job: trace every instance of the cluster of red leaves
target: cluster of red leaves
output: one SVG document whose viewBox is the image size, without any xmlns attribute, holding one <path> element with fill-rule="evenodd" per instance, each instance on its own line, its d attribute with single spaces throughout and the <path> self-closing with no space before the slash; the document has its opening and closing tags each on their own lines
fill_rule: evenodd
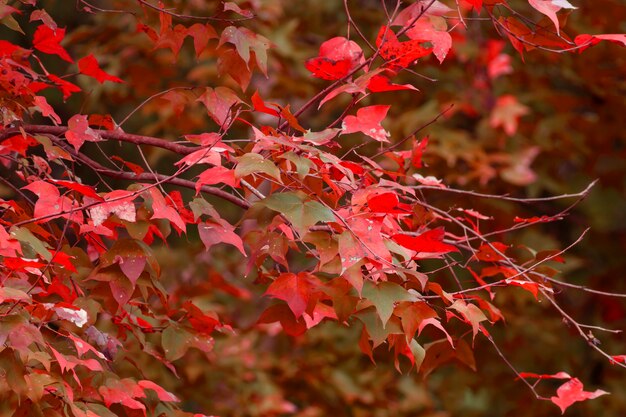
<svg viewBox="0 0 626 417">
<path fill-rule="evenodd" d="M 427 139 L 415 143 L 411 151 L 395 151 L 393 145 L 378 153 L 396 164 L 383 164 L 363 155 L 357 162 L 336 156 L 343 135 L 358 134 L 383 144 L 391 135 L 382 125 L 393 105 L 376 104 L 345 112 L 337 123 L 315 132 L 305 128 L 288 106 L 265 102 L 256 91 L 248 102 L 226 85 L 189 92 L 172 90 L 162 96 L 177 113 L 201 104 L 217 131 L 186 135 L 184 143 L 124 133 L 109 116 L 76 114 L 64 120 L 40 92 L 45 89 L 59 90 L 64 100 L 83 89 L 65 78 L 75 72 L 73 55 L 63 46 L 66 32 L 36 9 L 29 19 L 44 22 L 35 28 L 30 50 L 6 41 L 0 41 L 3 133 L 0 151 L 6 169 L 14 170 L 16 199 L 0 201 L 3 210 L 0 229 L 1 282 L 0 365 L 7 371 L 0 383 L 1 408 L 24 414 L 33 407 L 76 417 L 106 416 L 108 407 L 130 416 L 175 413 L 175 396 L 148 379 L 125 378 L 110 367 L 120 359 L 131 342 L 139 345 L 144 353 L 176 373 L 175 363 L 193 349 L 210 356 L 216 335 L 233 331 L 217 313 L 171 293 L 159 283 L 161 270 L 153 247 L 194 230 L 207 251 L 219 244 L 231 245 L 245 260 L 245 271 L 268 285 L 265 295 L 278 301 L 262 312 L 257 324 L 280 323 L 285 332 L 296 337 L 325 321 L 361 326 L 360 349 L 374 361 L 374 349 L 386 343 L 400 371 L 402 358 L 426 375 L 450 360 L 475 366 L 465 334 L 490 336 L 486 326 L 504 319 L 493 302 L 496 287 L 518 287 L 538 298 L 551 296 L 550 273 L 536 268 L 547 259 L 558 260 L 558 254 L 534 253 L 528 268 L 501 242 L 487 240 L 478 222 L 490 218 L 469 208 L 460 215 L 429 205 L 419 187 L 446 188 L 420 172 Z M 453 10 L 439 2 L 419 1 L 403 10 L 388 26 L 382 26 L 375 41 L 376 50 L 368 59 L 357 42 L 339 36 L 322 43 L 318 56 L 304 63 L 313 76 L 335 83 L 320 100 L 320 106 L 344 92 L 354 96 L 354 103 L 372 94 L 417 88 L 393 83 L 391 79 L 432 54 L 442 63 L 453 47 L 445 16 Z M 206 53 L 217 55 L 219 72 L 230 76 L 245 91 L 255 65 L 266 76 L 269 40 L 242 26 L 217 27 L 207 24 L 173 24 L 175 14 L 158 5 L 158 25 L 137 21 L 138 36 L 150 38 L 154 49 L 169 49 L 175 59 L 190 36 L 196 57 Z M 159 147 L 177 153 L 176 174 L 166 175 L 115 156 L 106 167 L 88 156 L 82 150 L 104 140 Z M 561 33 L 556 13 L 569 2 L 529 2 L 557 26 L 556 36 L 543 26 L 531 30 L 514 16 L 497 20 L 517 50 L 570 45 Z M 513 135 L 526 108 L 506 94 L 498 99 L 491 125 Z M 452 270 L 464 255 L 463 268 L 472 275 L 486 298 L 446 287 L 434 278 L 442 270 Z M 551 400 L 564 411 L 572 403 L 601 396 L 605 391 L 585 392 L 579 379 L 568 377 Z M 203 195 L 207 194 L 240 206 L 259 227 L 249 230 L 227 222 Z M 103 70 L 91 53 L 77 60 L 78 73 L 103 82 L 123 83 L 122 79 Z M 127 188 L 104 188 L 69 168 L 60 173 L 58 168 L 83 164 L 100 176 L 131 181 Z M 67 63 L 66 74 L 56 75 L 37 69 L 43 52 Z M 579 35 L 572 50 L 582 50 L 602 40 L 624 43 L 623 35 Z M 231 146 L 225 139 L 236 122 L 251 127 L 247 146 Z M 488 60 L 493 78 L 511 70 L 496 46 Z M 289 252 L 305 253 L 315 261 L 305 269 L 290 262 Z M 186 201 L 178 190 L 166 192 L 165 185 L 191 188 L 197 195 Z M 557 218 L 548 216 L 515 220 L 520 228 Z M 241 299 L 249 299 L 248 293 L 233 290 L 221 279 L 215 285 Z M 21 125 L 36 113 L 55 125 Z M 259 112 L 277 122 L 275 127 L 254 124 Z M 248 15 L 228 2 L 221 11 Z M 184 177 L 192 167 L 203 169 L 192 180 Z M 20 11 L 4 4 L 1 10 L 7 17 Z M 442 267 L 427 270 L 425 260 L 441 263 Z M 479 11 L 483 2 L 473 0 L 470 4 Z M 490 14 L 499 1 L 485 5 Z M 623 363 L 623 356 L 613 356 L 614 363 Z"/>
</svg>

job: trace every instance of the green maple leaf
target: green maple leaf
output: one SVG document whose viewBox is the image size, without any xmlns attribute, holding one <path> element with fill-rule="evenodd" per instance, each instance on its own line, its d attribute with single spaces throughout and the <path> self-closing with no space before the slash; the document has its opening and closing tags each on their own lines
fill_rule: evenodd
<svg viewBox="0 0 626 417">
<path fill-rule="evenodd" d="M 265 206 L 284 215 L 299 233 L 303 234 L 307 232 L 310 227 L 320 222 L 330 222 L 335 221 L 335 217 L 332 211 L 317 201 L 307 200 L 307 196 L 301 193 L 289 192 L 285 192 L 271 195 L 262 202 Z"/>
<path fill-rule="evenodd" d="M 281 183 L 280 175 L 280 171 L 272 161 L 265 159 L 262 155 L 254 153 L 249 153 L 243 155 L 237 159 L 238 161 L 235 171 L 235 178 L 242 178 L 248 175 L 262 172 L 276 179 Z"/>
<path fill-rule="evenodd" d="M 371 302 L 375 307 L 382 322 L 385 327 L 393 312 L 396 303 L 403 301 L 415 301 L 416 297 L 399 285 L 391 282 L 381 282 L 377 284 L 370 281 L 365 281 L 363 289 L 363 297 Z"/>
</svg>

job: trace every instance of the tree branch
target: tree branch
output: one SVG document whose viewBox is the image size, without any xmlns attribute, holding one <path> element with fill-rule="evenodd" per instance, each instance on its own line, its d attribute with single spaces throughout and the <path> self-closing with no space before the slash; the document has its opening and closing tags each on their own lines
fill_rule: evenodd
<svg viewBox="0 0 626 417">
<path fill-rule="evenodd" d="M 187 155 L 199 149 L 196 147 L 191 147 L 168 141 L 164 139 L 154 137 L 131 134 L 120 131 L 96 130 L 99 136 L 104 139 L 132 143 L 136 145 L 148 145 L 166 149 L 181 155 Z M 6 129 L 0 132 L 0 142 L 1 142 L 13 136 L 22 134 L 22 130 L 29 134 L 51 134 L 59 137 L 65 134 L 68 129 L 68 126 L 60 126 L 38 125 L 25 124 L 18 127 Z"/>
</svg>

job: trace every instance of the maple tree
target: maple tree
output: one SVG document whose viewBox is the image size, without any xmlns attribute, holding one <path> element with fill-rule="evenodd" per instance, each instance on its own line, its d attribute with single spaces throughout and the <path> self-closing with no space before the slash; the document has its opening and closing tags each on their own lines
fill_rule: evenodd
<svg viewBox="0 0 626 417">
<path fill-rule="evenodd" d="M 554 403 L 563 413 L 575 403 L 608 394 L 603 389 L 586 390 L 580 378 L 558 369 L 556 374 L 521 372 L 502 352 L 493 333 L 500 331 L 508 317 L 499 299 L 509 294 L 547 304 L 593 351 L 615 367 L 626 367 L 623 353 L 600 346 L 598 333 L 615 334 L 620 330 L 579 321 L 556 297 L 562 291 L 592 292 L 614 300 L 625 296 L 616 290 L 601 291 L 561 279 L 555 267 L 585 236 L 585 230 L 563 249 L 539 249 L 515 239 L 518 233 L 564 220 L 591 191 L 593 182 L 577 191 L 545 197 L 528 197 L 470 191 L 461 186 L 475 181 L 483 186 L 497 177 L 518 187 L 532 184 L 537 175 L 530 167 L 540 151 L 533 146 L 492 153 L 455 145 L 453 134 L 434 143 L 424 130 L 456 115 L 471 118 L 480 111 L 470 101 L 449 99 L 424 121 L 418 113 L 403 119 L 396 97 L 429 93 L 429 67 L 466 63 L 474 23 L 487 22 L 493 27 L 477 57 L 479 67 L 472 89 L 489 88 L 497 79 L 515 71 L 504 39 L 527 61 L 532 51 L 550 56 L 585 53 L 600 42 L 626 47 L 626 35 L 593 33 L 568 36 L 565 16 L 576 7 L 565 0 L 439 2 L 435 0 L 379 2 L 372 25 L 358 24 L 349 1 L 339 2 L 349 27 L 316 45 L 319 54 L 272 63 L 272 48 L 279 55 L 285 32 L 272 41 L 263 25 L 272 20 L 272 10 L 254 2 L 152 2 L 148 0 L 78 1 L 76 15 L 90 23 L 65 21 L 63 5 L 43 0 L 0 1 L 0 15 L 6 39 L 0 40 L 2 182 L 9 192 L 2 199 L 0 312 L 0 411 L 1 415 L 100 416 L 198 416 L 226 410 L 202 409 L 189 399 L 194 396 L 170 380 L 198 378 L 213 367 L 232 366 L 239 381 L 254 380 L 252 364 L 265 353 L 249 351 L 257 340 L 283 332 L 302 345 L 307 335 L 335 325 L 337 334 L 355 330 L 358 338 L 348 341 L 373 362 L 389 361 L 400 372 L 418 372 L 426 377 L 451 361 L 475 369 L 474 348 L 485 340 L 536 398 Z M 531 109 L 514 94 L 503 92 L 493 97 L 485 127 L 513 139 Z M 319 415 L 296 407 L 270 390 L 255 392 L 256 415 Z M 487 208 L 481 201 L 538 206 L 530 216 Z M 306 78 L 317 90 L 311 95 L 297 94 L 298 84 L 284 78 Z M 439 176 L 436 161 L 425 163 L 428 152 L 439 155 L 452 172 Z M 271 90 L 277 79 L 286 85 L 289 102 Z M 558 201 L 568 204 L 556 211 L 541 212 L 541 204 Z M 344 373 L 331 374 L 348 393 L 351 388 Z M 183 364 L 202 360 L 213 365 L 193 370 Z M 248 277 L 256 281 L 253 287 L 241 284 Z"/>
</svg>

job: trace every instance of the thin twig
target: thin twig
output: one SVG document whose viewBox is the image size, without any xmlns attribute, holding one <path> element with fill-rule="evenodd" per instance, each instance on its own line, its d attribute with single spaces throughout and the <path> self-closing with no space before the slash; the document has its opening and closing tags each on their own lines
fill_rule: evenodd
<svg viewBox="0 0 626 417">
<path fill-rule="evenodd" d="M 427 127 L 437 122 L 439 118 L 444 115 L 454 107 L 454 104 L 452 104 L 442 111 L 432 120 L 416 129 L 408 135 L 399 141 L 388 147 L 380 151 L 371 157 L 373 159 L 394 149 L 400 146 L 408 140 Z"/>
</svg>

